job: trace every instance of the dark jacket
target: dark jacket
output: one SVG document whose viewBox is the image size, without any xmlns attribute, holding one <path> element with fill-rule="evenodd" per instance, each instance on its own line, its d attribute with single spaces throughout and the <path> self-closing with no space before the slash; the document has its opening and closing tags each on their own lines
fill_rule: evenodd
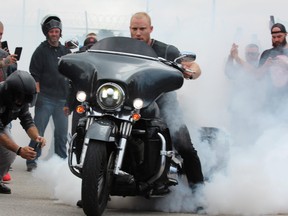
<svg viewBox="0 0 288 216">
<path fill-rule="evenodd" d="M 60 43 L 58 47 L 53 47 L 49 44 L 47 40 L 39 45 L 34 52 L 32 56 L 29 69 L 32 76 L 34 77 L 35 81 L 40 83 L 40 93 L 50 98 L 55 99 L 66 99 L 68 94 L 69 83 L 67 79 L 62 75 L 58 71 L 58 62 L 61 56 L 71 53 L 71 51 Z"/>
</svg>

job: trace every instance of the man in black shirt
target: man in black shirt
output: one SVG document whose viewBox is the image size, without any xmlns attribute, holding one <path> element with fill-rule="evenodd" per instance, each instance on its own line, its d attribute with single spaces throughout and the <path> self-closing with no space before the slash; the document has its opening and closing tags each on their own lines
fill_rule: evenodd
<svg viewBox="0 0 288 216">
<path fill-rule="evenodd" d="M 8 171 L 11 165 L 14 161 L 17 154 L 23 158 L 32 160 L 36 157 L 36 153 L 33 148 L 28 146 L 20 147 L 13 139 L 10 132 L 9 125 L 11 121 L 18 118 L 23 128 L 31 139 L 36 142 L 41 143 L 43 147 L 47 141 L 44 138 L 40 136 L 29 111 L 29 105 L 32 106 L 34 105 L 36 98 L 36 86 L 35 81 L 29 73 L 25 71 L 15 71 L 4 81 L 0 83 L 0 159 L 0 180 Z M 0 193 L 6 194 L 10 194 L 11 192 L 10 188 L 9 188 L 0 182 Z"/>
<path fill-rule="evenodd" d="M 286 29 L 284 25 L 280 23 L 275 23 L 271 28 L 272 44 L 273 48 L 265 50 L 261 55 L 260 58 L 259 63 L 259 67 L 264 66 L 265 63 L 267 65 L 271 64 L 271 60 L 273 62 L 277 56 L 279 56 L 283 55 L 288 56 L 288 47 L 286 38 L 287 34 L 287 33 Z"/>
<path fill-rule="evenodd" d="M 173 143 L 175 148 L 184 160 L 184 167 L 186 175 L 188 180 L 189 186 L 193 188 L 199 183 L 203 183 L 203 176 L 202 172 L 201 163 L 196 151 L 192 144 L 189 132 L 184 122 L 181 110 L 178 103 L 177 98 L 176 92 L 170 92 L 163 95 L 157 102 L 160 108 L 162 117 L 169 126 L 171 133 Z M 146 42 L 150 46 L 152 47 L 158 56 L 166 59 L 172 61 L 180 56 L 180 52 L 175 46 L 166 44 L 151 38 L 150 35 L 153 30 L 153 26 L 151 24 L 151 18 L 146 12 L 140 12 L 133 15 L 130 21 L 130 33 L 132 38 Z"/>
<path fill-rule="evenodd" d="M 288 47 L 286 38 L 288 34 L 284 25 L 280 23 L 276 23 L 271 27 L 272 45 L 273 47 L 264 51 L 260 56 L 258 72 L 258 76 L 266 81 L 266 97 L 264 102 L 265 104 L 264 106 L 268 111 L 278 115 L 282 114 L 282 119 L 288 115 L 282 112 L 287 111 L 286 106 L 288 102 Z"/>
</svg>

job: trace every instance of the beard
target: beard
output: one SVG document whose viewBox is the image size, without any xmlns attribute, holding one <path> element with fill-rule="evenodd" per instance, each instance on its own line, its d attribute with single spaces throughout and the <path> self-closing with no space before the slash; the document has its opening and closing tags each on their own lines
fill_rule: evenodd
<svg viewBox="0 0 288 216">
<path fill-rule="evenodd" d="M 276 42 L 272 43 L 272 45 L 274 48 L 278 48 L 279 46 L 279 48 L 284 47 L 287 43 L 287 41 L 285 37 L 283 41 L 279 43 L 280 42 Z"/>
</svg>

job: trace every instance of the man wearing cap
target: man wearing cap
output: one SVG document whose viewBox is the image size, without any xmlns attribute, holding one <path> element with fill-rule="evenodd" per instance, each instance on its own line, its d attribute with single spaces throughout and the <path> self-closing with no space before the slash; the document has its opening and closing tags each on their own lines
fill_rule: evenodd
<svg viewBox="0 0 288 216">
<path fill-rule="evenodd" d="M 288 56 L 288 47 L 286 38 L 287 34 L 287 33 L 286 29 L 284 25 L 280 23 L 275 23 L 271 28 L 272 44 L 273 48 L 266 50 L 261 54 L 259 62 L 259 67 L 263 66 L 265 64 L 270 64 L 271 62 L 271 60 L 276 60 L 273 58 L 277 57 L 278 58 L 280 56 Z"/>
<path fill-rule="evenodd" d="M 279 67 L 283 70 L 288 70 L 288 47 L 286 38 L 287 34 L 287 33 L 286 29 L 284 25 L 280 23 L 275 23 L 271 28 L 272 44 L 273 48 L 265 50 L 261 55 L 259 61 L 259 65 L 258 76 L 263 78 L 266 75 L 270 73 L 271 75 L 271 67 Z"/>
<path fill-rule="evenodd" d="M 287 114 L 282 112 L 286 112 L 286 104 L 288 103 L 288 47 L 286 39 L 287 33 L 286 29 L 284 25 L 280 23 L 276 23 L 271 27 L 272 45 L 273 47 L 264 51 L 261 55 L 259 62 L 259 68 L 258 73 L 259 77 L 267 81 L 265 86 L 266 90 L 265 100 L 264 101 L 265 105 L 264 106 L 266 110 L 273 113 L 273 114 L 282 115 L 282 121 Z M 282 107 L 283 104 L 285 107 Z"/>
<path fill-rule="evenodd" d="M 58 61 L 61 56 L 71 53 L 70 49 L 61 44 L 59 40 L 62 34 L 62 23 L 59 17 L 54 15 L 46 15 L 41 22 L 42 31 L 46 38 L 35 50 L 32 56 L 29 69 L 36 82 L 38 95 L 37 101 L 35 107 L 35 114 L 34 121 L 42 137 L 44 133 L 51 116 L 54 123 L 54 143 L 55 153 L 62 158 L 67 158 L 67 150 L 66 146 L 67 142 L 68 124 L 68 118 L 63 111 L 68 93 L 69 83 L 65 77 L 58 72 Z M 36 160 L 26 160 L 27 171 L 31 171 L 37 167 Z M 32 139 L 29 146 L 34 148 L 36 144 Z M 41 148 L 37 152 L 37 159 L 41 154 Z"/>
</svg>

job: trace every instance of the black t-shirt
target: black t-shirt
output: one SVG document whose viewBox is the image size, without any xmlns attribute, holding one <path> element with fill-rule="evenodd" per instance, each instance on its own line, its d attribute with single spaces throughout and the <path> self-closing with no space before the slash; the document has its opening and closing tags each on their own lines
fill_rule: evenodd
<svg viewBox="0 0 288 216">
<path fill-rule="evenodd" d="M 288 56 L 288 50 L 287 48 L 279 47 L 275 47 L 277 48 L 273 48 L 266 50 L 261 54 L 259 62 L 259 67 L 263 65 L 269 57 L 272 57 L 273 58 L 279 55 L 284 55 Z"/>
<path fill-rule="evenodd" d="M 152 43 L 151 46 L 154 50 L 158 56 L 159 57 L 161 57 L 170 61 L 175 61 L 173 60 L 180 56 L 180 52 L 175 46 L 166 44 L 162 42 L 152 39 Z"/>
<path fill-rule="evenodd" d="M 260 85 L 261 89 L 266 92 L 265 96 L 266 98 L 264 104 L 265 109 L 266 109 L 275 113 L 282 109 L 280 105 L 285 104 L 288 102 L 288 85 L 287 80 L 286 69 L 281 65 L 276 62 L 277 63 L 272 63 L 267 70 L 264 77 L 265 81 L 264 84 L 266 85 Z M 259 67 L 261 67 L 266 61 L 269 57 L 273 58 L 278 56 L 280 55 L 284 55 L 288 56 L 288 50 L 287 48 L 279 47 L 276 48 L 272 48 L 264 51 L 261 55 L 259 62 Z"/>
</svg>

